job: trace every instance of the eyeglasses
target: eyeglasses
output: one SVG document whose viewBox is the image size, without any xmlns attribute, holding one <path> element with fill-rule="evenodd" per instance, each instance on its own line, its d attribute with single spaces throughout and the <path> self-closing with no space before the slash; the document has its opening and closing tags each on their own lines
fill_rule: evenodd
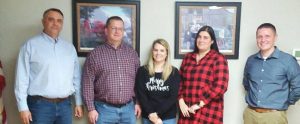
<svg viewBox="0 0 300 124">
<path fill-rule="evenodd" d="M 123 28 L 111 27 L 110 29 L 114 32 L 119 31 L 123 32 L 125 30 Z"/>
</svg>

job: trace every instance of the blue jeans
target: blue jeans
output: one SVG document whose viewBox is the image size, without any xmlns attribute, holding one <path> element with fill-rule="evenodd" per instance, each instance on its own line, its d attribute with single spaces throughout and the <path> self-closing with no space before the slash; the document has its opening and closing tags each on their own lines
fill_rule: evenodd
<svg viewBox="0 0 300 124">
<path fill-rule="evenodd" d="M 176 124 L 176 118 L 172 118 L 170 119 L 162 120 L 163 122 L 163 124 Z M 149 119 L 143 118 L 142 117 L 143 124 L 152 124 L 152 123 Z"/>
<path fill-rule="evenodd" d="M 95 104 L 96 110 L 99 114 L 99 115 L 98 119 L 96 123 L 99 124 L 136 124 L 136 118 L 134 113 L 135 109 L 134 104 L 132 101 L 129 103 L 119 108 L 118 107 L 114 107 L 110 105 L 103 102 L 95 101 Z"/>
<path fill-rule="evenodd" d="M 30 112 L 31 112 L 33 121 L 32 120 L 31 124 L 72 124 L 72 113 L 71 102 L 70 98 L 67 99 L 60 102 L 54 103 L 55 102 L 50 102 L 44 99 L 38 99 L 28 96 L 27 103 L 28 101 L 28 105 Z"/>
</svg>

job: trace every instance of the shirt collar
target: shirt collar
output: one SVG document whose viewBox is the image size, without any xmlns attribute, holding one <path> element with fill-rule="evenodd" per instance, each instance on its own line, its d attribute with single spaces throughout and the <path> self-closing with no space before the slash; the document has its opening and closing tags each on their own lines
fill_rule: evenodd
<svg viewBox="0 0 300 124">
<path fill-rule="evenodd" d="M 212 53 L 216 52 L 216 51 L 212 49 L 202 58 L 204 58 L 211 55 Z M 196 57 L 198 53 L 194 53 L 193 55 L 192 53 L 192 58 L 196 59 Z"/>
<path fill-rule="evenodd" d="M 273 52 L 267 59 L 270 58 L 275 58 L 275 59 L 279 58 L 280 52 L 280 51 L 275 45 L 275 50 Z M 263 58 L 260 53 L 260 50 L 256 55 L 257 58 L 262 59 L 263 59 Z"/>
<path fill-rule="evenodd" d="M 60 37 L 58 37 L 54 39 L 47 34 L 43 32 L 40 34 L 45 38 L 46 38 L 48 42 L 54 43 L 58 43 L 60 41 Z"/>
<path fill-rule="evenodd" d="M 124 44 L 122 40 L 121 44 L 117 47 L 117 49 L 116 49 L 110 44 L 106 41 L 105 44 L 106 47 L 117 50 L 118 49 L 120 49 L 124 48 Z"/>
</svg>

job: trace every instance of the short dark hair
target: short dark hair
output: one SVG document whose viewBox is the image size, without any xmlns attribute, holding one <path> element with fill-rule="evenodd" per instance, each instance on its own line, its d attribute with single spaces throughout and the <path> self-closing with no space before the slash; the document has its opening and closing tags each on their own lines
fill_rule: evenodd
<svg viewBox="0 0 300 124">
<path fill-rule="evenodd" d="M 105 27 L 109 27 L 108 26 L 111 22 L 111 20 L 119 20 L 123 22 L 124 25 L 124 22 L 122 18 L 118 16 L 112 16 L 107 19 Z"/>
<path fill-rule="evenodd" d="M 45 10 L 43 14 L 43 17 L 45 17 L 48 12 L 53 11 L 57 12 L 64 17 L 64 16 L 61 10 L 56 8 L 50 8 L 46 10 Z"/>
<path fill-rule="evenodd" d="M 199 33 L 203 31 L 208 32 L 208 33 L 210 36 L 213 42 L 213 43 L 210 48 L 218 52 L 219 52 L 219 51 L 216 38 L 214 31 L 212 27 L 206 25 L 206 26 L 201 27 L 198 31 L 195 38 L 194 45 L 194 51 L 192 52 L 197 53 L 199 52 L 199 50 L 197 46 L 197 38 L 199 37 Z"/>
<path fill-rule="evenodd" d="M 277 34 L 276 29 L 274 25 L 270 23 L 264 23 L 260 25 L 257 29 L 256 33 L 257 35 L 257 31 L 260 29 L 265 28 L 271 28 L 269 29 L 273 30 L 274 33 Z"/>
</svg>

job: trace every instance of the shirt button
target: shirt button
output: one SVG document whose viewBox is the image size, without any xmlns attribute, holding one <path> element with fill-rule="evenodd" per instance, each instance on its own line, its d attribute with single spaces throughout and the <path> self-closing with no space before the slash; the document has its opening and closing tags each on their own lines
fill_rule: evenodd
<svg viewBox="0 0 300 124">
<path fill-rule="evenodd" d="M 260 80 L 260 82 L 263 82 L 263 80 Z"/>
<path fill-rule="evenodd" d="M 265 69 L 260 70 L 263 72 L 264 70 Z"/>
<path fill-rule="evenodd" d="M 258 91 L 261 92 L 261 90 Z"/>
<path fill-rule="evenodd" d="M 260 103 L 259 99 L 257 102 Z"/>
</svg>

